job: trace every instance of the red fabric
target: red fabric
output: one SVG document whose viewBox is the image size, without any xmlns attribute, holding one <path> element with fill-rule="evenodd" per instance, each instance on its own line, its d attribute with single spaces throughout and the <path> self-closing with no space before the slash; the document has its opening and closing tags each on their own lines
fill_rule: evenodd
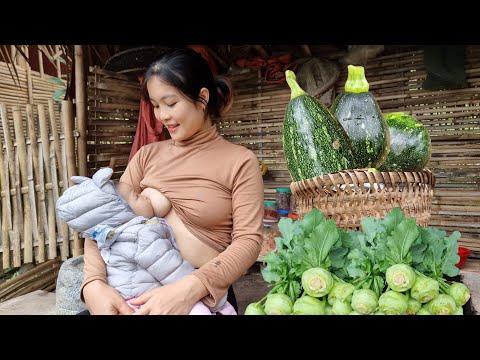
<svg viewBox="0 0 480 360">
<path fill-rule="evenodd" d="M 134 140 L 129 157 L 129 161 L 142 146 L 155 142 L 165 140 L 166 136 L 163 130 L 163 124 L 155 119 L 152 103 L 145 101 L 142 96 L 140 101 L 140 105 L 137 128 Z M 140 77 L 139 81 L 143 81 L 143 77 Z"/>
</svg>

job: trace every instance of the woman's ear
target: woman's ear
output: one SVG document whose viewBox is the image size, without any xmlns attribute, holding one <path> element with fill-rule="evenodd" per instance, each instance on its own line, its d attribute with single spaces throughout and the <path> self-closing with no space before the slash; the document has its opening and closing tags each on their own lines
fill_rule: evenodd
<svg viewBox="0 0 480 360">
<path fill-rule="evenodd" d="M 200 91 L 199 95 L 203 100 L 204 98 L 205 104 L 208 104 L 209 100 L 209 90 L 207 88 L 203 87 Z"/>
</svg>

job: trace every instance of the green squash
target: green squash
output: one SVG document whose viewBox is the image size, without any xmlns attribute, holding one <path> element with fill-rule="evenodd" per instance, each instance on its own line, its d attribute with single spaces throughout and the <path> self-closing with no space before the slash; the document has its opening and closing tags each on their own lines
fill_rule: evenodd
<svg viewBox="0 0 480 360">
<path fill-rule="evenodd" d="M 286 107 L 282 132 L 283 147 L 288 169 L 294 182 L 317 176 L 354 168 L 354 159 L 349 138 L 338 121 L 325 106 L 316 99 L 305 92 L 297 83 L 295 75 L 292 71 L 286 70 L 286 81 L 292 90 L 291 99 Z"/>
<path fill-rule="evenodd" d="M 348 78 L 345 84 L 345 91 L 338 94 L 333 103 L 330 110 L 337 118 L 350 138 L 352 143 L 352 148 L 355 156 L 356 168 L 374 168 L 382 164 L 387 155 L 390 141 L 388 127 L 375 98 L 369 90 L 369 85 L 365 77 L 364 68 L 361 66 L 348 65 Z"/>
<path fill-rule="evenodd" d="M 378 169 L 381 171 L 420 171 L 425 168 L 430 159 L 431 153 L 431 140 L 425 126 L 414 117 L 402 112 L 394 112 L 385 116 L 385 118 L 390 130 L 390 150 L 385 161 Z"/>
</svg>

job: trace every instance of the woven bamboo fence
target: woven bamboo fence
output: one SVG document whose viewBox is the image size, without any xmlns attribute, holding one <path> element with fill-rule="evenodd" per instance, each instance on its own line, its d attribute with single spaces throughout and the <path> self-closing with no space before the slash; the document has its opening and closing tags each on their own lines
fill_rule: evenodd
<svg viewBox="0 0 480 360">
<path fill-rule="evenodd" d="M 422 83 L 426 77 L 422 48 L 411 46 L 385 52 L 369 62 L 365 69 L 371 92 L 375 95 L 380 107 L 384 114 L 396 111 L 402 111 L 417 117 L 426 127 L 431 137 L 433 149 L 430 163 L 426 166 L 432 171 L 436 179 L 432 208 L 432 214 L 429 224 L 449 232 L 458 230 L 463 234 L 458 244 L 465 246 L 478 253 L 480 249 L 480 93 L 480 46 L 468 46 L 466 50 L 466 64 L 467 86 L 461 89 L 436 91 L 422 90 Z M 281 133 L 285 108 L 290 96 L 290 90 L 286 84 L 274 85 L 266 83 L 258 70 L 232 77 L 235 88 L 234 104 L 228 116 L 220 125 L 220 133 L 230 141 L 250 148 L 268 167 L 268 172 L 264 179 L 266 201 L 275 199 L 275 187 L 288 187 L 291 182 L 283 152 Z M 336 92 L 343 91 L 348 71 L 345 65 L 336 86 Z"/>
<path fill-rule="evenodd" d="M 119 178 L 125 169 L 133 142 L 137 126 L 140 100 L 140 86 L 139 82 L 119 73 L 108 71 L 91 66 L 88 78 L 88 113 L 87 158 L 88 176 L 91 176 L 99 169 L 108 165 L 114 156 L 117 160 L 112 179 Z"/>
<path fill-rule="evenodd" d="M 0 103 L 0 111 L 2 135 L 0 150 L 0 176 L 2 209 L 1 210 L 1 247 L 3 268 L 18 267 L 25 263 L 41 263 L 59 256 L 64 259 L 82 252 L 77 233 L 73 234 L 66 225 L 56 215 L 55 205 L 58 198 L 69 186 L 68 178 L 76 173 L 74 125 L 73 105 L 71 101 L 61 101 L 61 121 L 55 116 L 53 100 L 48 99 L 48 108 L 42 104 L 10 105 Z M 70 240 L 74 241 L 72 250 Z M 12 113 L 12 118 L 7 114 Z M 26 121 L 21 120 L 25 117 Z"/>
<path fill-rule="evenodd" d="M 19 80 L 19 84 L 16 75 L 14 81 L 6 63 L 0 61 L 0 102 L 7 105 L 32 104 L 43 104 L 47 108 L 54 92 L 62 88 L 62 85 L 57 84 L 50 81 L 51 76 L 32 71 L 28 68 L 24 68 L 20 66 L 15 66 Z M 53 107 L 56 119 L 59 119 L 59 111 L 58 107 Z M 12 118 L 11 106 L 7 108 L 9 118 Z M 25 114 L 22 112 L 22 119 L 26 122 Z M 12 65 L 9 66 L 11 70 Z"/>
</svg>

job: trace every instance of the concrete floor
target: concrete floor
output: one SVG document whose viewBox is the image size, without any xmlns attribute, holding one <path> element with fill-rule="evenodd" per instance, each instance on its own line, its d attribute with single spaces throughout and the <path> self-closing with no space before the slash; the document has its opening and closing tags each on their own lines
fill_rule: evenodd
<svg viewBox="0 0 480 360">
<path fill-rule="evenodd" d="M 258 263 L 252 266 L 248 273 L 244 275 L 238 280 L 233 285 L 234 290 L 239 310 L 239 315 L 243 315 L 246 308 L 250 303 L 259 301 L 261 299 L 266 295 L 271 288 L 271 286 L 263 280 L 263 278 L 260 272 L 260 266 L 262 266 Z"/>
</svg>

